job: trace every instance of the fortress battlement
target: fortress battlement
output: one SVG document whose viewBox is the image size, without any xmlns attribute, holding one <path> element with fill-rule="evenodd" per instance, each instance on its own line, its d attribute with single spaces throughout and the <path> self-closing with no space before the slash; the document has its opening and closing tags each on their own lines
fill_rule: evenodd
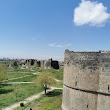
<svg viewBox="0 0 110 110">
<path fill-rule="evenodd" d="M 64 79 L 63 96 L 62 109 L 65 110 L 108 110 L 110 107 L 110 67 L 110 51 L 106 51 L 88 52 L 77 52 L 66 50 L 65 49 L 64 67 Z M 103 103 L 103 107 L 102 105 Z"/>
</svg>

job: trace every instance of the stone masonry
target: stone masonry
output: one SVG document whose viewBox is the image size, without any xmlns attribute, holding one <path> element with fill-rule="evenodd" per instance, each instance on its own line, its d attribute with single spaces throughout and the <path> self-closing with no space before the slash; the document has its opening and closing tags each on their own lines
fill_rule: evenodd
<svg viewBox="0 0 110 110">
<path fill-rule="evenodd" d="M 64 78 L 63 93 L 62 110 L 110 110 L 110 51 L 106 51 L 90 52 L 75 52 L 73 51 L 65 50 L 64 69 Z"/>
</svg>

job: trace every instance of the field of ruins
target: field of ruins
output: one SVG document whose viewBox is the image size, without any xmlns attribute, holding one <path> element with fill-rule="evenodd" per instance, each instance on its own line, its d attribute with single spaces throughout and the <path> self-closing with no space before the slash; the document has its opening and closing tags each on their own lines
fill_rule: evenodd
<svg viewBox="0 0 110 110">
<path fill-rule="evenodd" d="M 4 59 L 0 60 L 0 109 L 3 110 L 77 110 L 108 110 L 110 97 L 109 98 L 110 92 L 110 82 L 109 77 L 110 69 L 110 51 L 71 51 L 67 49 L 65 51 L 64 58 L 64 62 L 59 61 L 50 59 L 48 60 L 37 60 L 31 59 L 23 60 L 25 59 L 20 60 L 16 59 L 17 60 Z M 104 105 L 101 104 L 104 103 Z"/>
<path fill-rule="evenodd" d="M 63 77 L 63 65 L 60 66 L 58 61 L 53 61 L 58 63 L 57 64 L 57 66 L 53 65 L 56 67 L 59 66 L 57 69 L 53 68 L 51 63 L 52 61 L 50 60 L 43 61 L 43 66 L 40 62 L 40 61 L 31 60 L 31 59 L 27 61 L 25 60 L 3 60 L 3 58 L 0 62 L 0 69 L 3 70 L 3 66 L 5 69 L 5 71 L 0 71 L 0 75 L 2 76 L 3 74 L 3 78 L 0 79 L 0 109 L 3 110 L 30 110 L 28 109 L 37 110 L 48 110 L 53 109 L 60 110 L 62 101 L 62 93 L 63 81 L 62 83 Z M 45 96 L 44 88 L 41 84 L 40 82 L 36 82 L 37 78 L 38 80 L 40 76 L 45 75 L 51 77 L 54 81 L 55 79 L 55 83 L 50 84 L 51 82 L 48 83 L 48 81 L 46 82 L 48 86 L 46 95 Z M 1 73 L 4 72 L 4 74 Z M 42 79 L 45 80 L 47 79 Z M 52 102 L 54 103 L 49 103 Z"/>
<path fill-rule="evenodd" d="M 110 110 L 110 0 L 0 0 L 0 110 Z"/>
</svg>

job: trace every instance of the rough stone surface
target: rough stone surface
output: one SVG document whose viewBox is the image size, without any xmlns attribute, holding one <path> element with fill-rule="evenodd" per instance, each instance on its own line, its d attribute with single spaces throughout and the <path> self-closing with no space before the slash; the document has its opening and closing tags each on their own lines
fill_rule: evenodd
<svg viewBox="0 0 110 110">
<path fill-rule="evenodd" d="M 9 64 L 7 66 L 11 68 L 11 66 L 12 68 L 15 62 L 19 67 L 24 68 L 26 68 L 27 66 L 27 68 L 31 66 L 40 67 L 44 69 L 52 69 L 50 68 L 56 69 L 60 69 L 58 68 L 62 69 L 63 67 L 63 63 L 60 65 L 59 61 L 55 60 L 52 60 L 52 58 L 47 60 L 43 60 L 29 59 L 17 59 L 13 60 L 15 59 L 9 61 L 7 64 Z"/>
<path fill-rule="evenodd" d="M 41 63 L 41 68 L 47 69 L 51 69 L 51 68 L 55 69 L 59 69 L 59 62 L 55 60 L 52 60 L 52 57 L 51 59 L 40 61 Z"/>
<path fill-rule="evenodd" d="M 109 110 L 110 108 L 110 51 L 89 52 L 75 52 L 67 50 L 65 50 L 64 69 L 64 78 L 63 95 L 62 110 Z"/>
<path fill-rule="evenodd" d="M 45 60 L 44 63 L 44 69 L 51 69 L 51 59 L 47 60 Z"/>
</svg>

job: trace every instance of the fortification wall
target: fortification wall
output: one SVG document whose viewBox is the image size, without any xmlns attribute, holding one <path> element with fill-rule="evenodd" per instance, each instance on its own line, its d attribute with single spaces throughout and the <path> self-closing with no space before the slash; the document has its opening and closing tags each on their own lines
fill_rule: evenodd
<svg viewBox="0 0 110 110">
<path fill-rule="evenodd" d="M 110 92 L 110 52 L 101 52 L 103 51 L 95 52 L 75 52 L 67 50 L 65 51 L 64 68 L 64 80 L 63 95 L 62 110 L 109 110 L 107 109 L 110 105 L 109 106 L 108 101 L 110 104 L 110 96 L 109 98 Z M 102 107 L 103 100 L 104 102 L 106 106 Z"/>
<path fill-rule="evenodd" d="M 65 110 L 97 110 L 97 94 L 93 93 L 91 93 L 75 89 L 69 88 L 67 86 L 64 86 L 63 90 L 64 88 L 63 95 L 63 100 L 62 109 Z"/>
</svg>

